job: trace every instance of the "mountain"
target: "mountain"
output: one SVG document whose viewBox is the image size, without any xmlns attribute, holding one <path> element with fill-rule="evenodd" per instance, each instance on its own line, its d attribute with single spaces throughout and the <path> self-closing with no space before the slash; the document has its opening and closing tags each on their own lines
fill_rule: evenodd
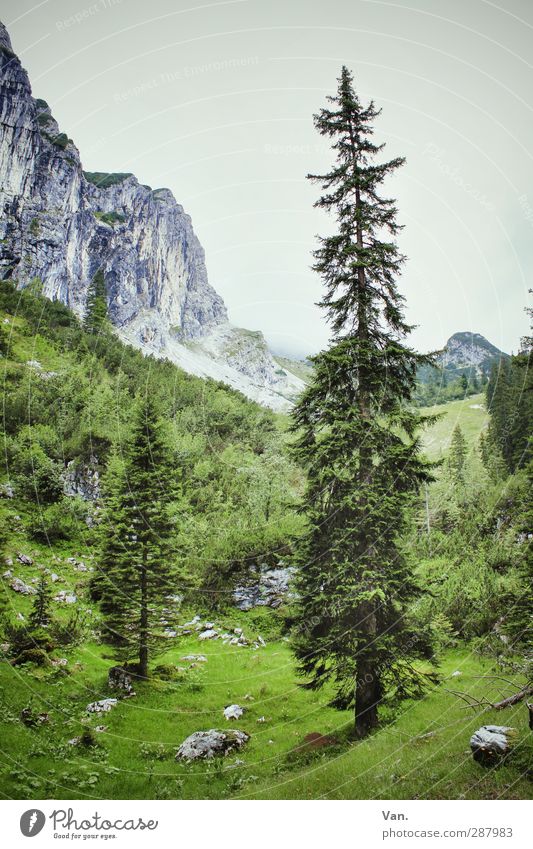
<svg viewBox="0 0 533 849">
<path fill-rule="evenodd" d="M 500 350 L 480 334 L 467 331 L 453 334 L 446 343 L 441 359 L 442 366 L 450 370 L 474 370 L 479 374 L 488 373 L 493 362 L 510 356 Z"/>
<path fill-rule="evenodd" d="M 191 373 L 225 382 L 251 398 L 277 410 L 285 409 L 304 386 L 301 380 L 281 367 L 273 358 L 261 333 L 234 327 L 229 322 L 225 303 L 208 281 L 204 252 L 190 220 L 169 189 L 144 186 L 130 173 L 84 172 L 76 145 L 58 126 L 46 101 L 33 98 L 27 74 L 14 52 L 6 28 L 0 23 L 0 277 L 15 279 L 22 288 L 38 277 L 46 297 L 66 303 L 80 318 L 84 316 L 88 285 L 98 269 L 104 271 L 110 318 L 120 337 L 146 353 L 169 359 Z"/>
</svg>

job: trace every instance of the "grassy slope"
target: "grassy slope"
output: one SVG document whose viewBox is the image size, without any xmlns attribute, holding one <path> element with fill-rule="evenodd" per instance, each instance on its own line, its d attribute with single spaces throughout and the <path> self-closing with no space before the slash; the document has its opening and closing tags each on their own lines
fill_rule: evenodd
<svg viewBox="0 0 533 849">
<path fill-rule="evenodd" d="M 274 355 L 275 361 L 284 369 L 293 374 L 307 384 L 311 381 L 313 373 L 313 367 L 309 364 L 303 361 L 290 359 L 285 357 Z"/>
<path fill-rule="evenodd" d="M 446 455 L 453 430 L 456 425 L 460 426 L 469 445 L 473 447 L 477 444 L 480 433 L 488 424 L 488 416 L 485 406 L 485 397 L 481 394 L 420 410 L 425 414 L 437 414 L 442 417 L 426 432 L 424 439 L 424 450 L 432 460 L 440 459 Z"/>
<path fill-rule="evenodd" d="M 4 662 L 0 664 L 0 677 L 4 703 L 2 721 L 3 792 L 6 797 L 187 798 L 223 798 L 229 795 L 268 798 L 529 798 L 532 784 L 521 775 L 530 737 L 524 704 L 500 714 L 467 711 L 461 701 L 445 691 L 445 686 L 459 686 L 455 677 L 442 685 L 423 701 L 404 705 L 399 720 L 361 743 L 346 744 L 310 758 L 288 754 L 307 732 L 336 733 L 342 739 L 351 717 L 323 706 L 324 695 L 309 694 L 296 687 L 290 650 L 284 642 L 274 642 L 260 650 L 202 643 L 192 636 L 169 651 L 163 660 L 189 667 L 178 682 L 159 681 L 137 687 L 137 697 L 122 701 L 110 714 L 90 718 L 89 725 L 106 724 L 109 730 L 97 736 L 100 744 L 95 750 L 69 746 L 67 741 L 79 733 L 87 702 L 110 695 L 105 684 L 109 664 L 100 645 L 86 645 L 70 654 L 69 673 L 14 669 Z M 235 701 L 246 707 L 245 716 L 230 725 L 251 733 L 251 741 L 237 755 L 208 763 L 186 764 L 174 760 L 174 750 L 187 735 L 196 730 L 229 726 L 221 713 L 224 706 Z M 485 770 L 474 763 L 468 749 L 469 736 L 478 726 L 488 722 L 512 724 L 519 730 L 515 762 L 495 770 Z M 488 664 L 463 652 L 450 652 L 442 668 L 445 675 L 461 669 L 460 688 L 481 694 L 497 690 L 474 676 L 489 672 Z M 35 730 L 24 727 L 17 719 L 20 709 L 31 700 L 35 709 L 50 712 L 50 723 Z M 191 668 L 180 656 L 201 650 L 208 657 L 207 663 Z M 161 745 L 160 756 L 142 754 L 145 744 Z M 255 701 L 243 699 L 249 693 Z"/>
</svg>

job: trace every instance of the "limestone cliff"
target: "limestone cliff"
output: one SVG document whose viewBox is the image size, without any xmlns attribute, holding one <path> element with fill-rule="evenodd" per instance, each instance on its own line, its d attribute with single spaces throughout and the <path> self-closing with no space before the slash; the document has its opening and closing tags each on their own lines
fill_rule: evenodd
<svg viewBox="0 0 533 849">
<path fill-rule="evenodd" d="M 107 290 L 109 315 L 120 336 L 156 356 L 168 357 L 192 373 L 214 377 L 277 409 L 287 407 L 287 397 L 293 397 L 300 388 L 275 362 L 262 337 L 254 346 L 255 357 L 241 355 L 246 333 L 229 325 L 225 303 L 208 282 L 204 253 L 190 219 L 168 189 L 155 189 L 140 184 L 133 174 L 84 173 L 76 145 L 59 128 L 46 101 L 33 99 L 28 76 L 14 53 L 5 27 L 0 23 L 0 276 L 14 278 L 21 287 L 38 277 L 42 282 L 44 295 L 67 303 L 81 318 L 84 313 L 88 287 L 97 270 L 103 270 Z"/>
</svg>

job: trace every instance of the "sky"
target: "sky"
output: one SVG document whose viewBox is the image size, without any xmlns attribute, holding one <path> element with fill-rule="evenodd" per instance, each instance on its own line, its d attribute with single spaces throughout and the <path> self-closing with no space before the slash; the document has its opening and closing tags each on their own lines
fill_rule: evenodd
<svg viewBox="0 0 533 849">
<path fill-rule="evenodd" d="M 313 206 L 320 189 L 305 179 L 308 172 L 323 173 L 334 160 L 326 140 L 315 133 L 312 117 L 335 91 L 342 64 L 351 68 L 360 99 L 372 99 L 383 110 L 375 125 L 376 140 L 386 142 L 387 157 L 406 156 L 406 165 L 387 182 L 387 195 L 397 198 L 402 233 L 398 242 L 409 260 L 399 281 L 408 320 L 418 326 L 408 341 L 422 351 L 440 348 L 454 331 L 474 330 L 507 352 L 516 351 L 529 326 L 524 310 L 533 283 L 533 4 L 528 0 L 327 0 L 60 0 L 3 0 L 1 15 L 32 84 L 34 96 L 47 100 L 60 126 L 78 145 L 85 170 L 134 172 L 141 183 L 170 188 L 188 213 L 205 251 L 210 282 L 224 298 L 233 324 L 263 331 L 274 351 L 301 358 L 326 346 L 329 332 L 319 307 L 322 281 L 310 268 L 317 234 L 331 232 L 332 222 Z"/>
</svg>

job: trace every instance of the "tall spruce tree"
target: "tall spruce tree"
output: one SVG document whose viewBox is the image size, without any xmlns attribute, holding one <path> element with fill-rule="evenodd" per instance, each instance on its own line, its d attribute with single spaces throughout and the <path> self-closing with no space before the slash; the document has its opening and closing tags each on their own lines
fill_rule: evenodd
<svg viewBox="0 0 533 849">
<path fill-rule="evenodd" d="M 98 269 L 90 282 L 87 295 L 86 306 L 86 310 L 84 322 L 84 329 L 91 334 L 98 334 L 105 330 L 108 324 L 107 292 L 104 275 L 102 269 Z"/>
<path fill-rule="evenodd" d="M 107 486 L 105 534 L 99 566 L 100 578 L 96 581 L 108 641 L 115 646 L 117 658 L 123 662 L 136 658 L 139 677 L 147 678 L 150 653 L 160 636 L 159 618 L 165 595 L 176 587 L 177 571 L 174 567 L 171 547 L 173 532 L 171 509 L 177 486 L 172 467 L 172 456 L 153 397 L 147 393 L 137 403 L 131 435 L 125 447 L 123 468 L 114 468 Z"/>
<path fill-rule="evenodd" d="M 319 240 L 314 267 L 324 280 L 325 294 L 321 302 L 333 331 L 330 347 L 313 358 L 315 369 L 313 382 L 302 395 L 292 416 L 296 455 L 307 467 L 308 479 L 303 508 L 308 520 L 308 530 L 299 545 L 298 611 L 294 647 L 306 688 L 317 689 L 330 680 L 335 686 L 334 706 L 355 706 L 355 731 L 364 737 L 378 722 L 378 707 L 385 697 L 415 695 L 421 691 L 421 678 L 412 661 L 428 652 L 428 645 L 410 628 L 405 609 L 419 591 L 399 540 L 407 520 L 407 511 L 423 482 L 432 480 L 430 464 L 421 456 L 418 429 L 424 419 L 409 406 L 419 365 L 432 363 L 401 342 L 412 328 L 403 319 L 403 299 L 395 284 L 404 260 L 393 240 L 399 229 L 395 202 L 378 194 L 382 181 L 404 163 L 401 157 L 380 164 L 374 161 L 384 146 L 372 143 L 373 122 L 379 113 L 372 102 L 363 108 L 354 90 L 351 73 L 343 66 L 336 96 L 327 98 L 332 107 L 322 109 L 314 118 L 317 131 L 330 139 L 337 159 L 328 175 L 309 175 L 325 192 L 314 206 L 336 215 L 336 233 Z"/>
</svg>

